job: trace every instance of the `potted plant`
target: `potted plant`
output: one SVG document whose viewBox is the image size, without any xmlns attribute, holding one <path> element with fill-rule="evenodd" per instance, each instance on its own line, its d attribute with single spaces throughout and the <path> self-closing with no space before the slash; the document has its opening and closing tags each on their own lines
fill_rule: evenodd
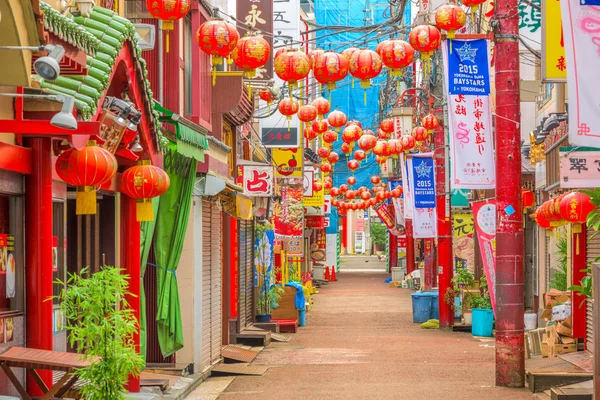
<svg viewBox="0 0 600 400">
<path fill-rule="evenodd" d="M 477 336 L 492 337 L 494 317 L 491 300 L 488 290 L 487 281 L 484 275 L 480 281 L 480 287 L 481 295 L 477 296 L 471 296 L 469 299 L 469 304 L 472 310 L 472 335 Z"/>
<path fill-rule="evenodd" d="M 144 364 L 142 357 L 136 352 L 133 336 L 139 329 L 138 321 L 126 300 L 128 285 L 128 275 L 123 275 L 121 269 L 110 266 L 106 266 L 91 276 L 86 267 L 79 275 L 70 273 L 66 285 L 60 281 L 55 282 L 64 288 L 57 297 L 60 301 L 60 307 L 67 320 L 64 328 L 68 331 L 70 344 L 81 353 L 83 358 L 90 361 L 90 365 L 75 371 L 80 381 L 87 382 L 81 389 L 82 398 L 93 400 L 107 400 L 124 399 L 126 392 L 125 386 L 130 376 L 138 376 Z"/>
<path fill-rule="evenodd" d="M 452 307 L 453 311 L 456 312 L 457 303 L 460 303 L 461 292 L 463 295 L 462 303 L 468 305 L 468 292 L 464 292 L 463 289 L 474 286 L 474 277 L 467 268 L 458 268 L 451 281 L 452 287 L 448 288 L 445 294 L 445 302 Z M 465 325 L 471 325 L 471 316 L 470 309 L 466 307 L 463 307 L 462 314 L 465 320 Z"/>
<path fill-rule="evenodd" d="M 276 307 L 283 291 L 282 286 L 274 285 L 275 277 L 273 265 L 273 253 L 272 249 L 273 245 L 273 228 L 271 224 L 264 222 L 255 225 L 256 248 L 255 249 L 255 265 L 257 276 L 257 284 L 259 291 L 256 303 L 256 318 L 257 322 L 270 322 L 272 308 Z"/>
</svg>

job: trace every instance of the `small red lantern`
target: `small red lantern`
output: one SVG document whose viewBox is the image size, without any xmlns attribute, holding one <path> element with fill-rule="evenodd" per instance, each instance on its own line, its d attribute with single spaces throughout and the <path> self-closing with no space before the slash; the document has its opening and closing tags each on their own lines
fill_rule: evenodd
<svg viewBox="0 0 600 400">
<path fill-rule="evenodd" d="M 349 145 L 350 144 L 354 141 L 354 133 L 350 131 L 346 131 L 347 127 L 342 133 L 342 139 L 344 143 Z"/>
<path fill-rule="evenodd" d="M 318 156 L 322 158 L 327 158 L 331 153 L 331 148 L 327 147 L 320 147 L 317 151 Z"/>
<path fill-rule="evenodd" d="M 375 198 L 371 198 L 369 202 L 370 202 L 370 206 L 375 206 L 377 203 L 377 199 Z"/>
<path fill-rule="evenodd" d="M 534 215 L 534 219 L 537 224 L 541 227 L 545 229 L 552 229 L 551 222 L 543 216 L 541 211 L 541 207 L 535 211 Z"/>
<path fill-rule="evenodd" d="M 269 107 L 271 104 L 276 98 L 271 91 L 267 89 L 264 89 L 259 92 L 259 96 L 262 100 L 267 102 Z"/>
<path fill-rule="evenodd" d="M 390 40 L 381 50 L 380 56 L 386 67 L 389 68 L 392 76 L 402 76 L 402 69 L 412 64 L 414 60 L 414 49 L 410 44 L 402 40 Z"/>
<path fill-rule="evenodd" d="M 348 168 L 352 171 L 355 171 L 359 166 L 359 165 L 358 161 L 354 160 L 349 160 L 347 164 Z"/>
<path fill-rule="evenodd" d="M 336 132 L 329 130 L 327 132 L 323 133 L 322 138 L 325 143 L 332 144 L 337 141 L 338 137 L 338 135 Z"/>
<path fill-rule="evenodd" d="M 477 10 L 479 6 L 480 5 L 486 2 L 486 0 L 463 0 L 462 3 L 464 6 L 469 7 L 471 8 L 472 16 L 473 18 L 473 15 Z"/>
<path fill-rule="evenodd" d="M 415 143 L 415 138 L 411 135 L 403 135 L 400 139 L 404 150 L 410 150 L 414 148 L 416 141 Z"/>
<path fill-rule="evenodd" d="M 412 135 L 416 141 L 423 141 L 427 139 L 429 134 L 427 130 L 423 127 L 418 126 L 413 129 L 412 134 Z"/>
<path fill-rule="evenodd" d="M 351 176 L 347 178 L 347 183 L 352 186 L 352 185 L 356 184 L 356 178 L 353 176 Z"/>
<path fill-rule="evenodd" d="M 335 199 L 333 199 L 332 198 L 331 203 L 333 207 L 338 207 L 339 205 L 339 200 Z"/>
<path fill-rule="evenodd" d="M 108 151 L 96 145 L 96 141 L 89 141 L 87 145 L 81 150 L 71 148 L 62 153 L 56 160 L 55 168 L 59 177 L 68 184 L 77 187 L 76 198 L 76 215 L 85 215 L 96 214 L 96 188 L 113 178 L 117 171 L 118 165 L 115 157 Z"/>
<path fill-rule="evenodd" d="M 347 155 L 348 156 L 350 152 L 351 153 L 353 149 L 351 145 L 348 143 L 342 143 L 341 148 L 340 146 L 341 151 Z"/>
<path fill-rule="evenodd" d="M 313 69 L 318 58 L 319 57 L 325 53 L 325 51 L 321 49 L 315 49 L 309 52 L 310 65 L 311 69 Z"/>
<path fill-rule="evenodd" d="M 311 105 L 304 105 L 299 108 L 298 113 L 298 119 L 303 122 L 309 122 L 314 121 L 317 117 L 317 108 Z"/>
<path fill-rule="evenodd" d="M 332 187 L 329 192 L 330 195 L 334 197 L 336 197 L 340 195 L 340 189 L 336 187 Z"/>
<path fill-rule="evenodd" d="M 325 180 L 324 183 L 324 188 L 328 189 L 332 188 L 332 182 L 327 180 Z"/>
<path fill-rule="evenodd" d="M 342 137 L 343 141 L 347 143 L 351 143 L 358 140 L 362 136 L 363 132 L 360 126 L 354 124 L 346 127 L 343 132 Z"/>
<path fill-rule="evenodd" d="M 169 31 L 174 30 L 174 22 L 186 16 L 188 13 L 191 7 L 190 1 L 186 0 L 146 0 L 146 7 L 148 11 L 154 18 L 162 20 L 162 29 L 166 32 L 165 51 L 169 53 Z"/>
<path fill-rule="evenodd" d="M 375 146 L 377 142 L 377 138 L 373 135 L 364 133 L 359 139 L 358 142 L 358 146 L 367 153 L 372 150 Z"/>
<path fill-rule="evenodd" d="M 150 221 L 154 220 L 154 214 L 152 198 L 157 197 L 166 192 L 170 184 L 169 176 L 161 168 L 151 165 L 149 161 L 142 161 L 137 165 L 125 170 L 121 176 L 120 188 L 121 192 L 133 198 L 137 199 L 136 210 L 136 221 Z"/>
<path fill-rule="evenodd" d="M 307 77 L 310 71 L 310 58 L 304 53 L 295 49 L 289 49 L 289 50 L 278 55 L 274 60 L 274 68 L 275 72 L 280 79 L 288 83 L 289 93 L 290 91 L 290 97 L 293 89 L 297 88 L 298 84 L 297 82 Z"/>
<path fill-rule="evenodd" d="M 231 55 L 234 62 L 237 66 L 245 71 L 245 76 L 248 78 L 254 78 L 256 74 L 256 69 L 263 67 L 267 62 L 269 58 L 271 50 L 268 43 L 264 38 L 254 35 L 246 36 L 240 39 L 237 44 Z"/>
<path fill-rule="evenodd" d="M 326 99 L 322 97 L 319 97 L 312 102 L 312 105 L 316 107 L 317 109 L 319 118 L 322 119 L 324 115 L 328 113 L 330 111 L 331 105 L 330 107 L 330 102 Z"/>
<path fill-rule="evenodd" d="M 380 128 L 383 132 L 390 133 L 390 134 L 394 132 L 395 127 L 394 126 L 394 120 L 390 118 L 386 119 L 384 119 L 380 124 Z"/>
<path fill-rule="evenodd" d="M 309 141 L 316 139 L 318 137 L 318 133 L 314 131 L 311 127 L 305 127 L 303 133 L 305 138 Z"/>
<path fill-rule="evenodd" d="M 522 189 L 522 198 L 523 208 L 528 208 L 534 206 L 535 202 L 535 196 L 533 192 L 529 190 L 525 189 Z"/>
<path fill-rule="evenodd" d="M 371 183 L 374 185 L 376 185 L 380 183 L 381 182 L 381 178 L 378 176 L 372 176 L 370 179 Z"/>
<path fill-rule="evenodd" d="M 339 189 L 341 193 L 346 193 L 348 190 L 349 189 L 347 185 L 345 184 L 341 184 L 343 185 L 340 185 Z"/>
<path fill-rule="evenodd" d="M 371 80 L 380 74 L 383 66 L 380 57 L 372 50 L 365 49 L 355 52 L 350 60 L 349 65 L 350 74 L 354 77 L 361 80 L 361 88 L 365 89 L 364 101 L 366 105 L 366 89 L 370 88 Z"/>
<path fill-rule="evenodd" d="M 340 158 L 339 154 L 335 152 L 331 152 L 327 158 L 330 163 L 333 164 L 337 163 L 338 162 Z"/>
<path fill-rule="evenodd" d="M 424 117 L 423 117 L 421 121 L 424 128 L 431 132 L 432 131 L 439 126 L 439 122 L 438 118 L 434 115 L 433 114 L 429 114 Z"/>
<path fill-rule="evenodd" d="M 403 191 L 403 189 L 401 187 L 397 187 L 391 191 L 391 193 L 392 197 L 397 198 L 398 198 L 402 195 Z"/>
<path fill-rule="evenodd" d="M 325 162 L 321 164 L 320 169 L 323 173 L 330 173 L 332 169 L 332 165 L 327 162 Z"/>
<path fill-rule="evenodd" d="M 337 130 L 346 124 L 347 120 L 347 118 L 346 114 L 340 111 L 336 110 L 334 110 L 334 111 L 330 113 L 327 119 L 329 125 L 333 127 Z"/>
<path fill-rule="evenodd" d="M 383 129 L 378 129 L 377 133 L 377 137 L 380 139 L 388 139 L 391 137 L 391 133 L 381 130 Z"/>
<path fill-rule="evenodd" d="M 211 62 L 213 66 L 222 65 L 223 58 L 228 58 L 231 53 L 235 48 L 240 37 L 238 32 L 234 26 L 219 19 L 215 19 L 204 22 L 198 29 L 196 35 L 196 40 L 201 50 L 206 53 L 212 56 Z"/>
<path fill-rule="evenodd" d="M 354 156 L 355 160 L 359 161 L 359 162 L 364 160 L 366 157 L 366 153 L 362 150 L 357 150 L 356 152 L 355 150 Z"/>
<path fill-rule="evenodd" d="M 388 145 L 390 150 L 390 154 L 394 156 L 396 156 L 402 153 L 404 149 L 400 140 L 398 139 L 391 139 L 389 140 L 388 141 Z"/>
<path fill-rule="evenodd" d="M 329 128 L 328 124 L 326 120 L 317 120 L 312 123 L 312 130 L 313 130 L 319 134 L 325 133 L 328 129 Z"/>
<path fill-rule="evenodd" d="M 367 191 L 363 191 L 365 192 L 362 192 L 360 196 L 361 196 L 362 199 L 366 201 L 366 200 L 370 200 L 371 196 L 371 193 Z"/>
<path fill-rule="evenodd" d="M 318 181 L 314 181 L 313 184 L 313 189 L 315 192 L 319 192 L 323 189 L 323 185 L 322 183 Z"/>
<path fill-rule="evenodd" d="M 313 67 L 313 73 L 317 81 L 322 84 L 327 85 L 328 90 L 332 90 L 336 88 L 336 83 L 344 79 L 348 75 L 349 69 L 349 63 L 347 58 L 340 54 L 332 52 L 326 52 L 317 58 Z"/>
<path fill-rule="evenodd" d="M 425 61 L 429 60 L 435 50 L 440 46 L 441 40 L 441 35 L 439 30 L 435 26 L 429 25 L 419 25 L 412 29 L 409 35 L 409 41 L 414 50 L 421 52 L 421 58 Z"/>
<path fill-rule="evenodd" d="M 586 222 L 588 214 L 597 208 L 591 203 L 590 196 L 584 193 L 578 192 L 572 192 L 565 195 L 560 202 L 560 213 L 563 219 L 570 223 L 577 224 L 582 224 Z M 574 233 L 580 233 L 579 231 Z"/>
<path fill-rule="evenodd" d="M 296 114 L 299 110 L 299 104 L 297 101 L 285 98 L 280 101 L 278 105 L 278 109 L 281 114 L 285 116 L 288 121 L 288 130 L 290 130 L 290 121 L 292 120 L 292 116 Z"/>
<path fill-rule="evenodd" d="M 381 157 L 386 157 L 390 155 L 390 148 L 386 140 L 378 140 L 374 148 L 373 149 L 373 153 Z"/>
<path fill-rule="evenodd" d="M 356 192 L 352 190 L 348 190 L 345 194 L 346 198 L 350 199 L 351 200 L 355 198 L 357 194 Z"/>
<path fill-rule="evenodd" d="M 436 24 L 439 28 L 447 31 L 447 39 L 455 39 L 455 32 L 463 27 L 466 22 L 466 14 L 462 8 L 454 4 L 447 4 L 441 6 L 436 10 L 435 17 Z"/>
</svg>

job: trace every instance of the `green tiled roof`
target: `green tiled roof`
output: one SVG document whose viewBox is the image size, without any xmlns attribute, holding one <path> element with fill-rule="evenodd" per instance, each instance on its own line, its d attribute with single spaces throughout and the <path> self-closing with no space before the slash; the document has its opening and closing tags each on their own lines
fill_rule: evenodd
<svg viewBox="0 0 600 400">
<path fill-rule="evenodd" d="M 80 76 L 62 76 L 54 81 L 48 81 L 36 75 L 34 79 L 38 82 L 41 88 L 55 94 L 63 94 L 72 95 L 75 99 L 76 107 L 85 120 L 90 120 L 96 112 L 99 100 L 105 92 L 109 85 L 109 77 L 113 70 L 116 58 L 124 45 L 128 40 L 132 46 L 136 63 L 142 74 L 144 82 L 144 87 L 149 106 L 147 110 L 153 114 L 151 118 L 159 143 L 162 148 L 167 140 L 160 133 L 159 115 L 153 108 L 153 96 L 147 76 L 146 62 L 141 56 L 141 50 L 137 45 L 134 26 L 131 22 L 108 9 L 97 6 L 93 7 L 88 18 L 81 16 L 63 15 L 44 2 L 40 2 L 40 6 L 45 16 L 44 20 L 45 28 L 66 42 L 78 48 L 87 54 L 87 62 L 88 74 Z"/>
</svg>

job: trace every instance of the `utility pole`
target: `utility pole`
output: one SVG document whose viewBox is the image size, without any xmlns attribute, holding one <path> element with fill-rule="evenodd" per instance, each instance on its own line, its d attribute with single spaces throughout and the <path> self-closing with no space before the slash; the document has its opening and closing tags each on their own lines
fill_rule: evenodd
<svg viewBox="0 0 600 400">
<path fill-rule="evenodd" d="M 517 0 L 497 0 L 495 6 L 495 70 L 496 104 L 495 131 L 496 145 L 496 195 L 497 215 L 496 240 L 496 386 L 516 387 L 524 387 L 524 276 L 523 261 L 524 245 L 521 191 L 520 116 L 519 57 L 519 17 Z"/>
</svg>

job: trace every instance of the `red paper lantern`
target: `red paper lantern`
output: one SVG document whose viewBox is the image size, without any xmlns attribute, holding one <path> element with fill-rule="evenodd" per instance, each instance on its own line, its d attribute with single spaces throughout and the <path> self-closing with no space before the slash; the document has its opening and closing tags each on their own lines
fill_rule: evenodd
<svg viewBox="0 0 600 400">
<path fill-rule="evenodd" d="M 262 100 L 267 102 L 268 104 L 269 107 L 273 101 L 277 99 L 276 98 L 271 91 L 267 89 L 264 89 L 259 92 L 259 96 Z"/>
<path fill-rule="evenodd" d="M 429 134 L 427 130 L 423 127 L 418 126 L 413 129 L 412 134 L 412 135 L 416 141 L 423 141 L 427 139 Z"/>
<path fill-rule="evenodd" d="M 347 178 L 347 183 L 352 186 L 352 185 L 356 184 L 356 178 L 353 176 L 351 176 Z"/>
<path fill-rule="evenodd" d="M 421 121 L 424 128 L 431 132 L 432 131 L 439 126 L 439 122 L 438 118 L 434 115 L 430 113 L 424 117 L 423 117 Z"/>
<path fill-rule="evenodd" d="M 280 79 L 288 83 L 289 90 L 291 95 L 292 90 L 298 86 L 297 82 L 307 77 L 310 71 L 310 58 L 304 53 L 295 49 L 291 49 L 278 55 L 274 60 L 274 68 L 275 72 Z"/>
<path fill-rule="evenodd" d="M 389 133 L 393 133 L 395 128 L 394 124 L 394 120 L 390 118 L 386 119 L 384 119 L 380 124 L 380 129 L 384 132 Z"/>
<path fill-rule="evenodd" d="M 403 191 L 401 187 L 397 187 L 391 191 L 391 193 L 392 197 L 397 198 L 398 198 L 402 195 Z"/>
<path fill-rule="evenodd" d="M 327 132 L 323 133 L 322 138 L 325 143 L 332 144 L 337 141 L 338 137 L 338 135 L 336 132 L 329 130 Z"/>
<path fill-rule="evenodd" d="M 89 141 L 87 145 L 81 150 L 71 148 L 62 153 L 57 159 L 55 167 L 58 176 L 69 185 L 77 187 L 76 198 L 76 215 L 87 215 L 96 213 L 96 188 L 108 181 L 112 179 L 116 172 L 118 167 L 116 159 L 110 152 L 96 145 L 96 141 Z"/>
<path fill-rule="evenodd" d="M 402 69 L 412 64 L 414 60 L 414 49 L 410 44 L 402 40 L 391 40 L 382 48 L 380 55 L 383 63 L 388 69 L 389 67 L 392 76 L 402 76 Z"/>
<path fill-rule="evenodd" d="M 314 182 L 313 183 L 313 190 L 316 192 L 320 192 L 323 188 L 322 182 L 316 181 Z"/>
<path fill-rule="evenodd" d="M 314 121 L 317 117 L 317 108 L 311 105 L 304 105 L 299 108 L 298 113 L 298 119 L 303 122 L 309 122 Z"/>
<path fill-rule="evenodd" d="M 313 69 L 315 65 L 316 61 L 319 57 L 325 53 L 325 51 L 321 49 L 315 49 L 309 52 L 310 65 L 311 69 Z"/>
<path fill-rule="evenodd" d="M 371 79 L 372 79 L 379 75 L 382 69 L 382 65 L 381 58 L 372 50 L 365 49 L 354 52 L 350 60 L 349 65 L 350 74 L 354 77 L 361 80 L 361 88 L 366 89 L 370 88 Z"/>
<path fill-rule="evenodd" d="M 477 10 L 479 6 L 480 5 L 486 2 L 486 0 L 463 0 L 462 3 L 463 5 L 471 8 L 472 15 L 473 14 L 477 11 Z"/>
<path fill-rule="evenodd" d="M 377 142 L 377 138 L 374 135 L 365 133 L 359 138 L 358 142 L 358 146 L 367 153 L 372 150 L 375 146 Z"/>
<path fill-rule="evenodd" d="M 313 67 L 313 73 L 315 78 L 318 82 L 327 86 L 328 90 L 332 90 L 336 88 L 336 83 L 344 79 L 348 75 L 349 69 L 349 63 L 347 58 L 340 54 L 332 52 L 326 52 L 317 58 Z"/>
<path fill-rule="evenodd" d="M 206 53 L 212 56 L 212 65 L 222 65 L 222 59 L 228 57 L 235 48 L 240 37 L 238 32 L 234 26 L 222 20 L 217 19 L 204 22 L 198 29 L 196 35 L 196 40 L 201 50 Z"/>
<path fill-rule="evenodd" d="M 355 47 L 351 47 L 342 51 L 342 54 L 349 62 L 355 52 L 360 51 L 360 49 Z"/>
<path fill-rule="evenodd" d="M 332 188 L 332 182 L 330 181 L 325 180 L 324 183 L 324 188 L 328 189 Z"/>
<path fill-rule="evenodd" d="M 385 164 L 387 161 L 388 156 L 383 156 L 377 155 L 376 158 L 376 162 L 381 165 Z"/>
<path fill-rule="evenodd" d="M 381 182 L 381 178 L 378 176 L 372 176 L 370 179 L 371 183 L 374 185 L 379 184 Z"/>
<path fill-rule="evenodd" d="M 347 164 L 348 168 L 352 171 L 355 171 L 359 166 L 359 165 L 358 161 L 354 160 L 349 160 Z"/>
<path fill-rule="evenodd" d="M 286 53 L 286 52 L 294 50 L 294 48 L 290 47 L 282 47 L 284 48 L 279 48 L 275 53 L 273 57 L 273 60 L 282 54 Z"/>
<path fill-rule="evenodd" d="M 332 198 L 331 203 L 333 207 L 338 207 L 339 205 L 339 200 L 335 199 L 333 199 Z"/>
<path fill-rule="evenodd" d="M 387 141 L 383 140 L 378 140 L 374 148 L 373 149 L 373 153 L 381 157 L 381 156 L 386 157 L 390 155 L 390 148 Z"/>
<path fill-rule="evenodd" d="M 136 217 L 137 221 L 150 221 L 154 220 L 154 214 L 152 198 L 157 197 L 166 192 L 170 184 L 169 176 L 161 168 L 151 165 L 149 161 L 142 161 L 139 164 L 124 171 L 121 176 L 120 191 L 130 197 L 137 199 L 136 210 Z"/>
<path fill-rule="evenodd" d="M 377 203 L 377 199 L 375 198 L 371 198 L 369 202 L 370 202 L 370 206 L 375 206 Z"/>
<path fill-rule="evenodd" d="M 334 197 L 336 197 L 340 195 L 340 189 L 336 187 L 332 187 L 329 192 L 330 195 Z"/>
<path fill-rule="evenodd" d="M 165 46 L 166 52 L 169 52 L 169 31 L 174 30 L 174 22 L 186 16 L 191 8 L 191 2 L 188 0 L 146 0 L 146 7 L 148 11 L 154 18 L 162 20 L 162 29 L 167 31 Z"/>
<path fill-rule="evenodd" d="M 347 120 L 347 118 L 346 114 L 340 111 L 336 110 L 334 110 L 334 111 L 330 113 L 327 119 L 329 125 L 333 127 L 337 130 L 346 124 Z"/>
<path fill-rule="evenodd" d="M 439 30 L 435 26 L 429 25 L 419 25 L 412 29 L 409 35 L 409 41 L 414 50 L 421 52 L 421 58 L 425 61 L 429 60 L 435 50 L 440 46 L 441 40 L 441 35 Z"/>
<path fill-rule="evenodd" d="M 337 152 L 331 152 L 327 158 L 330 163 L 333 164 L 337 163 L 339 161 L 340 157 Z"/>
<path fill-rule="evenodd" d="M 586 222 L 588 214 L 597 208 L 591 203 L 590 196 L 584 193 L 578 192 L 572 192 L 565 195 L 560 202 L 560 214 L 565 221 L 576 224 L 581 224 Z"/>
<path fill-rule="evenodd" d="M 542 214 L 541 209 L 541 207 L 535 211 L 534 215 L 534 219 L 537 224 L 541 227 L 545 229 L 552 229 L 551 222 L 545 218 Z"/>
<path fill-rule="evenodd" d="M 320 170 L 324 173 L 330 173 L 332 169 L 332 165 L 327 162 L 323 162 L 320 167 Z"/>
<path fill-rule="evenodd" d="M 377 133 L 377 137 L 380 139 L 388 139 L 391 137 L 391 133 L 383 131 L 382 129 L 378 129 Z"/>
<path fill-rule="evenodd" d="M 355 160 L 359 161 L 359 162 L 365 159 L 366 157 L 366 153 L 362 150 L 357 150 L 356 152 L 355 150 L 354 156 Z"/>
<path fill-rule="evenodd" d="M 341 193 L 346 193 L 348 190 L 349 189 L 347 185 L 345 184 L 341 184 L 343 185 L 340 185 L 339 189 Z"/>
<path fill-rule="evenodd" d="M 356 203 L 352 203 L 351 205 L 351 209 L 355 211 L 359 209 L 359 205 Z"/>
<path fill-rule="evenodd" d="M 318 137 L 318 133 L 314 131 L 311 127 L 305 127 L 303 133 L 305 138 L 309 141 L 316 139 Z"/>
<path fill-rule="evenodd" d="M 327 147 L 320 147 L 317 151 L 318 156 L 322 158 L 327 158 L 331 153 L 331 148 Z"/>
<path fill-rule="evenodd" d="M 319 97 L 312 102 L 312 105 L 316 107 L 318 112 L 319 118 L 323 118 L 324 114 L 327 114 L 330 110 L 330 102 L 326 99 L 322 97 Z"/>
<path fill-rule="evenodd" d="M 328 124 L 326 120 L 317 120 L 312 123 L 312 130 L 313 130 L 319 134 L 325 133 L 328 129 L 329 128 Z"/>
<path fill-rule="evenodd" d="M 371 196 L 371 193 L 367 191 L 364 192 L 360 194 L 362 195 L 360 195 L 362 199 L 366 201 L 366 200 L 370 200 Z"/>
<path fill-rule="evenodd" d="M 466 14 L 462 8 L 454 4 L 447 4 L 441 6 L 436 10 L 435 17 L 436 24 L 439 28 L 447 31 L 447 38 L 451 39 L 455 38 L 455 32 L 463 27 L 466 22 Z"/>
<path fill-rule="evenodd" d="M 362 136 L 363 132 L 360 126 L 354 124 L 346 127 L 343 132 L 342 137 L 343 141 L 347 143 L 351 143 L 358 140 Z"/>
<path fill-rule="evenodd" d="M 349 143 L 342 143 L 341 147 L 341 151 L 347 155 L 352 152 L 353 148 L 352 147 Z"/>
<path fill-rule="evenodd" d="M 360 127 L 362 129 L 363 127 L 361 122 L 356 120 L 352 120 L 347 123 L 347 126 L 356 125 Z"/>
<path fill-rule="evenodd" d="M 535 202 L 535 196 L 533 192 L 529 190 L 523 189 L 522 192 L 522 200 L 523 206 L 524 208 L 528 208 L 534 206 Z"/>
<path fill-rule="evenodd" d="M 404 150 L 410 150 L 414 148 L 416 141 L 415 143 L 415 138 L 411 135 L 402 135 L 400 139 Z"/>
<path fill-rule="evenodd" d="M 388 140 L 388 145 L 390 150 L 390 154 L 396 156 L 400 154 L 404 149 L 400 140 L 398 139 L 392 139 Z"/>
<path fill-rule="evenodd" d="M 268 43 L 264 38 L 254 35 L 246 36 L 240 39 L 237 44 L 231 55 L 234 62 L 237 66 L 245 71 L 245 76 L 248 78 L 254 78 L 256 74 L 256 69 L 263 67 L 269 59 L 271 50 Z"/>
</svg>

